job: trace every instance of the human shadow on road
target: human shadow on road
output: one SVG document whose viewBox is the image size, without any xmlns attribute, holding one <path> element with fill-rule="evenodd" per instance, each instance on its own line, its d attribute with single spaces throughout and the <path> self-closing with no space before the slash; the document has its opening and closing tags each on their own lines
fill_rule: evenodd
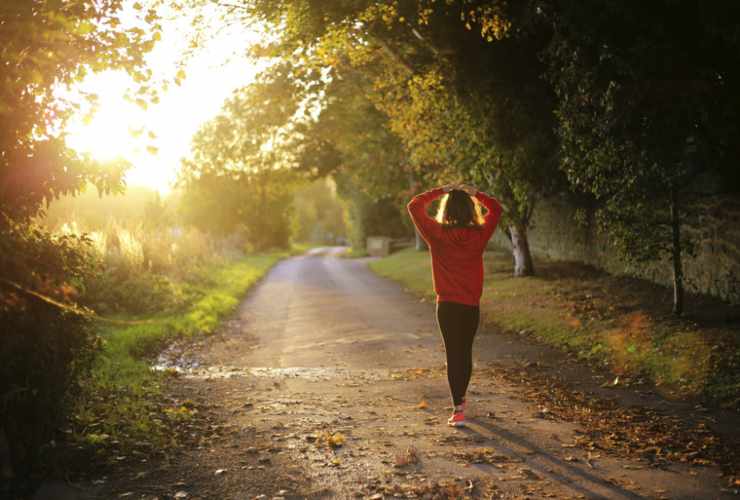
<svg viewBox="0 0 740 500">
<path fill-rule="evenodd" d="M 505 429 L 491 424 L 482 422 L 478 419 L 472 418 L 470 422 L 482 428 L 501 439 L 495 442 L 495 447 L 506 454 L 523 459 L 527 466 L 538 471 L 542 475 L 550 478 L 584 495 L 588 498 L 599 499 L 643 499 L 644 497 L 607 481 L 602 478 L 587 472 L 567 462 L 560 459 L 521 436 Z M 610 491 L 607 496 L 592 491 L 588 486 L 579 484 L 574 479 L 556 471 L 549 470 L 545 464 L 529 460 L 522 456 L 522 452 L 518 452 L 504 444 L 504 440 L 513 443 L 528 450 L 538 457 L 556 466 L 566 469 L 570 475 L 579 477 L 585 481 Z M 488 440 L 491 438 L 469 426 L 461 429 L 465 433 L 478 435 Z"/>
</svg>

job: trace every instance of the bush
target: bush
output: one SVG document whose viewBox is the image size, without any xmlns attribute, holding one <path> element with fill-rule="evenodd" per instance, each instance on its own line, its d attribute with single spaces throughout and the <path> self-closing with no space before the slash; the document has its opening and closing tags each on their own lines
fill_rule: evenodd
<svg viewBox="0 0 740 500">
<path fill-rule="evenodd" d="M 193 289 L 181 283 L 193 277 L 201 267 L 218 262 L 225 249 L 215 250 L 216 243 L 196 229 L 161 228 L 147 229 L 140 223 L 128 228 L 110 220 L 105 229 L 89 233 L 92 244 L 87 251 L 86 259 L 89 270 L 81 284 L 80 301 L 102 314 L 146 315 L 171 312 L 180 309 L 192 299 Z M 75 224 L 67 224 L 62 230 L 69 234 L 77 234 L 81 229 Z"/>
<path fill-rule="evenodd" d="M 81 376 L 89 367 L 98 343 L 86 317 L 51 301 L 68 302 L 76 293 L 74 283 L 82 278 L 85 269 L 84 254 L 89 242 L 84 238 L 69 236 L 54 237 L 36 226 L 23 227 L 3 218 L 0 222 L 0 319 L 3 331 L 0 341 L 0 425 L 9 445 L 12 464 L 16 477 L 27 478 L 38 465 L 46 445 L 53 437 L 54 431 L 64 419 L 69 399 L 76 389 Z M 53 300 L 43 299 L 30 292 L 43 294 Z"/>
<path fill-rule="evenodd" d="M 84 298 L 89 303 L 101 314 L 112 313 L 124 313 L 134 315 L 141 315 L 172 311 L 181 307 L 186 303 L 187 295 L 185 291 L 168 277 L 147 272 L 133 273 L 123 276 L 118 275 L 116 270 L 102 268 L 95 278 L 87 281 Z"/>
</svg>

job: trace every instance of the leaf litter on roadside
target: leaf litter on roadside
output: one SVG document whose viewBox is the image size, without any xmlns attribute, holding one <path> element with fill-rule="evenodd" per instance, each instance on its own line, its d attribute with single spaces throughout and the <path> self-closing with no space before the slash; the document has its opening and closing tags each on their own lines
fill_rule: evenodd
<svg viewBox="0 0 740 500">
<path fill-rule="evenodd" d="M 403 467 L 416 464 L 419 462 L 419 458 L 417 449 L 413 446 L 409 446 L 402 452 L 396 453 L 395 458 L 393 465 L 396 467 Z"/>
<path fill-rule="evenodd" d="M 572 443 L 562 443 L 562 448 L 577 447 L 593 452 L 600 451 L 638 459 L 652 466 L 660 466 L 672 462 L 685 463 L 698 466 L 718 464 L 730 479 L 737 477 L 740 469 L 740 450 L 723 442 L 703 421 L 690 423 L 677 416 L 646 407 L 625 407 L 612 400 L 600 398 L 595 395 L 569 389 L 564 383 L 530 367 L 508 367 L 492 364 L 479 372 L 487 372 L 491 376 L 523 387 L 522 396 L 546 409 L 548 418 L 579 422 L 586 429 L 576 433 Z M 588 465 L 593 466 L 591 462 L 597 456 L 592 454 Z"/>
</svg>

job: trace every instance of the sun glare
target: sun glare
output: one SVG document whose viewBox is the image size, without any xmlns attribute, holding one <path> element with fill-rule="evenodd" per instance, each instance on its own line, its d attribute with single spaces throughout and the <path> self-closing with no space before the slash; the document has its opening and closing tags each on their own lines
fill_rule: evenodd
<svg viewBox="0 0 740 500">
<path fill-rule="evenodd" d="M 247 48 L 258 41 L 262 34 L 237 25 L 213 25 L 211 36 L 185 62 L 183 68 L 186 76 L 179 85 L 172 85 L 159 93 L 160 101 L 144 109 L 126 99 L 127 90 L 134 88 L 134 83 L 126 73 L 111 71 L 90 76 L 72 91 L 98 94 L 96 110 L 83 110 L 71 120 L 66 129 L 68 146 L 80 152 L 87 153 L 101 161 L 123 158 L 131 163 L 126 179 L 128 185 L 146 186 L 167 193 L 176 178 L 181 159 L 189 154 L 191 138 L 203 123 L 217 114 L 226 98 L 236 89 L 250 83 L 261 68 L 245 55 Z M 163 38 L 148 57 L 148 64 L 153 72 L 153 81 L 171 80 L 179 70 L 183 55 L 186 51 L 192 16 L 184 15 L 163 24 Z"/>
<path fill-rule="evenodd" d="M 121 157 L 132 160 L 139 150 L 133 133 L 144 120 L 141 110 L 136 104 L 127 101 L 123 97 L 130 83 L 128 76 L 124 73 L 116 72 L 107 72 L 93 76 L 84 82 L 84 90 L 97 94 L 98 105 L 91 116 L 76 116 L 67 127 L 67 142 L 69 146 L 78 151 L 91 154 L 96 159 L 106 161 Z"/>
</svg>

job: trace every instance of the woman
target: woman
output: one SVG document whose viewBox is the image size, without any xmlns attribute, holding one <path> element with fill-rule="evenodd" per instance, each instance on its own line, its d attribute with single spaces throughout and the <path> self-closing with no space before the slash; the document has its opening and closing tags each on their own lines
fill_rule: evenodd
<svg viewBox="0 0 740 500">
<path fill-rule="evenodd" d="M 479 306 L 483 281 L 483 252 L 498 223 L 502 210 L 501 204 L 495 199 L 468 185 L 447 185 L 415 196 L 409 203 L 407 208 L 417 229 L 430 248 L 434 289 L 437 295 L 437 321 L 444 340 L 447 362 L 447 373 L 454 409 L 447 424 L 457 427 L 465 425 L 464 409 L 466 393 L 472 371 L 472 346 L 479 322 Z M 428 215 L 427 210 L 432 201 L 442 197 L 436 220 Z M 475 199 L 487 209 L 486 217 L 481 216 L 479 206 Z"/>
</svg>

